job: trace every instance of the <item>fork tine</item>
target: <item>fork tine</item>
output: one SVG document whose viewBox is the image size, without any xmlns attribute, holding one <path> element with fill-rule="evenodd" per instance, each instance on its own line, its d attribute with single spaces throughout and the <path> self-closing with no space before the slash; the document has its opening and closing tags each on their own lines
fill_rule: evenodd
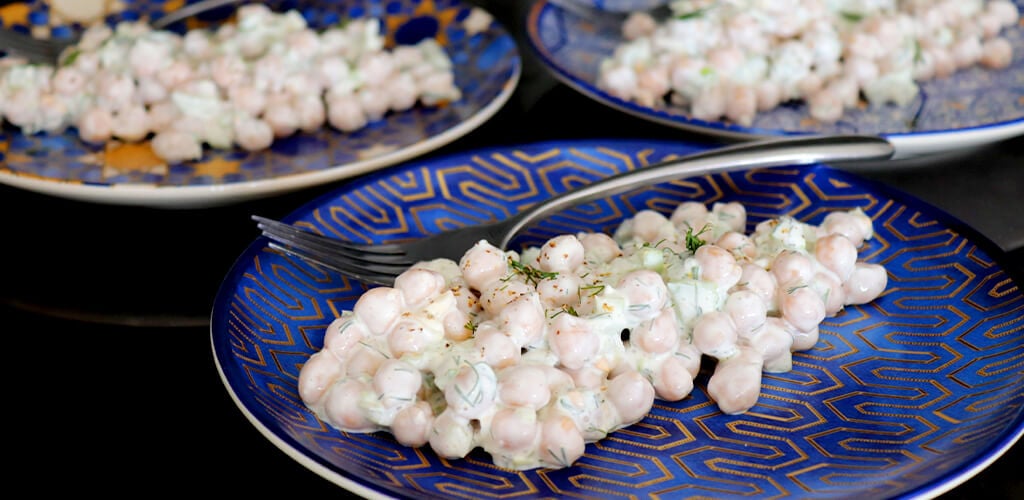
<svg viewBox="0 0 1024 500">
<path fill-rule="evenodd" d="M 63 41 L 38 39 L 31 36 L 8 29 L 0 29 L 0 48 L 16 55 L 21 56 L 33 61 L 50 64 L 54 64 L 61 52 L 66 46 Z"/>
<path fill-rule="evenodd" d="M 362 262 L 344 258 L 335 253 L 328 252 L 314 247 L 308 246 L 301 242 L 285 242 L 278 240 L 272 240 L 270 245 L 293 254 L 311 259 L 328 266 L 350 274 L 367 273 L 373 275 L 384 275 L 394 277 L 399 275 L 411 266 L 405 264 L 395 264 L 375 262 Z"/>
<path fill-rule="evenodd" d="M 315 235 L 291 235 L 275 233 L 271 230 L 264 230 L 263 235 L 280 244 L 300 249 L 305 252 L 316 254 L 318 258 L 336 260 L 347 262 L 351 261 L 353 265 L 371 266 L 384 272 L 397 274 L 415 263 L 411 261 L 382 261 L 357 255 L 351 255 L 346 252 L 339 252 L 338 248 L 330 245 L 330 239 Z"/>
<path fill-rule="evenodd" d="M 263 231 L 263 235 L 285 244 L 300 245 L 304 247 L 366 263 L 407 267 L 413 264 L 417 261 L 406 254 L 376 254 L 364 251 L 357 247 L 353 248 L 352 246 L 334 238 L 330 238 L 282 223 L 261 223 L 257 226 Z"/>
<path fill-rule="evenodd" d="M 325 244 L 342 252 L 346 251 L 355 256 L 366 254 L 386 256 L 387 255 L 403 256 L 407 253 L 401 245 L 393 244 L 387 244 L 369 245 L 350 242 L 334 238 L 328 238 L 318 235 Z M 263 229 L 271 228 L 282 234 L 297 236 L 314 235 L 316 234 L 293 225 L 259 216 L 253 215 L 252 219 L 258 222 L 258 228 Z"/>
<path fill-rule="evenodd" d="M 337 271 L 361 281 L 389 286 L 393 286 L 396 276 L 409 267 L 384 267 L 372 264 L 349 262 L 339 258 L 337 254 L 325 253 L 321 251 L 307 247 L 283 244 L 276 241 L 271 241 L 268 246 L 285 253 Z"/>
<path fill-rule="evenodd" d="M 30 37 L 8 30 L 2 30 L 0 33 L 0 49 L 6 51 L 9 55 L 22 57 L 35 62 L 43 62 L 47 59 L 45 53 L 40 50 L 37 44 L 31 43 Z M 47 61 L 52 63 L 52 60 Z"/>
</svg>

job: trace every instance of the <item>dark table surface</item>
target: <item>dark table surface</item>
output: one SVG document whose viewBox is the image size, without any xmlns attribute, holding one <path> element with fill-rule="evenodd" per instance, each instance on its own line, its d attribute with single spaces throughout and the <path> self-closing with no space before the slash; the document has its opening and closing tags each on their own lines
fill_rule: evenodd
<svg viewBox="0 0 1024 500">
<path fill-rule="evenodd" d="M 281 218 L 318 195 L 337 187 L 338 183 L 211 210 L 169 210 L 101 205 L 67 200 L 0 186 L 0 208 L 7 216 L 0 258 L 5 267 L 0 282 L 0 317 L 6 334 L 9 385 L 14 397 L 7 399 L 9 448 L 6 456 L 16 464 L 9 478 L 40 491 L 68 491 L 148 495 L 202 492 L 268 497 L 280 493 L 296 499 L 346 495 L 345 491 L 305 468 L 269 442 L 245 418 L 226 391 L 212 358 L 209 315 L 217 288 L 234 261 L 258 235 L 250 214 Z M 1010 266 L 1024 266 L 1024 136 L 959 154 L 900 161 L 883 168 L 863 166 L 857 172 L 915 195 L 971 225 L 1008 253 Z M 507 105 L 482 127 L 427 156 L 441 155 L 480 147 L 572 138 L 641 137 L 706 142 L 714 140 L 629 117 L 596 103 L 554 80 L 536 60 L 520 34 L 525 2 L 482 2 L 518 37 L 525 67 L 521 83 Z M 1024 444 L 1019 443 L 996 462 L 942 498 L 1024 498 Z M 271 484 L 261 479 L 261 471 L 277 476 Z"/>
</svg>

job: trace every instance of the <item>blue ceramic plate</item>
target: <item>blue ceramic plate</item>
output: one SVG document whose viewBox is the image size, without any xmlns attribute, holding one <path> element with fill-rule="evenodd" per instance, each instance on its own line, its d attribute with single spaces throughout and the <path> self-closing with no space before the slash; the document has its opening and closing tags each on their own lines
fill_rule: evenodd
<svg viewBox="0 0 1024 500">
<path fill-rule="evenodd" d="M 559 80 L 587 96 L 607 106 L 653 122 L 718 137 L 743 138 L 814 133 L 851 133 L 884 135 L 896 146 L 898 158 L 966 148 L 1024 134 L 1024 33 L 1024 23 L 1004 31 L 1014 48 L 1014 60 L 1009 68 L 997 71 L 974 68 L 961 71 L 946 79 L 925 82 L 918 97 L 906 107 L 890 106 L 850 110 L 836 124 L 823 124 L 809 118 L 804 104 L 788 104 L 757 116 L 751 126 L 747 127 L 724 121 L 711 122 L 692 118 L 682 109 L 669 106 L 657 109 L 620 99 L 596 88 L 599 63 L 611 55 L 620 41 L 621 16 L 582 16 L 573 9 L 566 9 L 548 0 L 538 0 L 531 8 L 526 22 L 529 43 L 540 59 Z M 1023 11 L 1024 0 L 1014 0 Z"/>
<path fill-rule="evenodd" d="M 388 433 L 346 434 L 324 424 L 308 411 L 297 395 L 297 377 L 304 362 L 322 347 L 324 328 L 366 290 L 364 284 L 274 251 L 261 236 L 244 251 L 223 281 L 212 310 L 212 349 L 225 386 L 249 421 L 285 453 L 328 480 L 362 495 L 399 498 L 682 497 L 854 498 L 929 497 L 954 488 L 1003 454 L 1024 432 L 1020 360 L 1024 355 L 1024 293 L 1000 262 L 1002 255 L 990 241 L 933 207 L 840 170 L 819 165 L 728 173 L 672 182 L 579 207 L 525 233 L 518 243 L 536 244 L 556 233 L 598 229 L 609 231 L 627 215 L 646 207 L 666 212 L 682 200 L 739 201 L 749 208 L 748 233 L 759 220 L 785 213 L 816 224 L 831 210 L 861 208 L 874 220 L 876 236 L 860 254 L 865 260 L 886 265 L 890 275 L 888 290 L 871 304 L 848 308 L 822 325 L 820 342 L 812 350 L 795 354 L 793 372 L 766 376 L 759 403 L 743 416 L 722 415 L 706 395 L 707 374 L 699 376 L 692 394 L 678 403 L 657 403 L 646 419 L 586 448 L 586 455 L 569 469 L 514 472 L 497 469 L 479 449 L 464 460 L 443 460 L 429 450 L 399 446 Z M 687 143 L 614 140 L 540 143 L 470 152 L 383 170 L 351 182 L 294 211 L 286 220 L 329 234 L 361 241 L 381 242 L 496 219 L 579 184 L 706 147 Z"/>
<path fill-rule="evenodd" d="M 313 28 L 325 28 L 346 18 L 381 17 L 389 43 L 411 43 L 433 36 L 444 46 L 453 62 L 456 82 L 463 94 L 462 99 L 440 108 L 417 107 L 403 113 L 393 113 L 359 131 L 347 134 L 328 127 L 314 133 L 304 133 L 275 141 L 270 149 L 252 153 L 241 150 L 208 150 L 201 160 L 170 165 L 155 159 L 146 144 L 91 146 L 79 140 L 76 133 L 24 135 L 6 126 L 0 133 L 0 182 L 48 194 L 93 202 L 183 208 L 222 205 L 297 190 L 369 172 L 439 148 L 479 127 L 505 104 L 517 85 L 522 64 L 515 42 L 503 26 L 494 21 L 483 31 L 467 30 L 466 20 L 475 7 L 460 0 L 435 0 L 427 2 L 408 0 L 269 1 L 279 11 L 297 8 Z M 80 26 L 51 12 L 44 1 L 28 1 L 0 7 L 0 18 L 5 24 L 43 36 L 64 36 Z M 103 17 L 110 25 L 125 19 L 158 18 L 164 10 L 183 2 L 128 0 L 121 2 L 98 2 L 103 5 L 118 6 Z M 175 28 L 180 30 L 221 22 L 231 14 L 231 9 L 220 9 Z"/>
</svg>

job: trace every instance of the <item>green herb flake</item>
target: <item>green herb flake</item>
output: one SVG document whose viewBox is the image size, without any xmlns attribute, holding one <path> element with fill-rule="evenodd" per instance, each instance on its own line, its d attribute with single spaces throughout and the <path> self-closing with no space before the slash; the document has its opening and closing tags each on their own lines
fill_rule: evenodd
<svg viewBox="0 0 1024 500">
<path fill-rule="evenodd" d="M 685 12 L 677 15 L 674 19 L 681 20 L 688 20 L 697 18 L 702 17 L 707 9 L 705 8 L 700 8 L 689 12 Z"/>
<path fill-rule="evenodd" d="M 797 290 L 802 289 L 800 288 L 805 288 L 809 285 L 803 284 L 805 285 L 799 285 L 791 287 L 787 290 L 787 294 L 792 294 Z"/>
<path fill-rule="evenodd" d="M 856 12 L 846 11 L 840 11 L 840 15 L 843 19 L 847 21 L 856 23 L 862 21 L 864 17 L 862 14 Z"/>
<path fill-rule="evenodd" d="M 79 49 L 73 49 L 65 55 L 61 61 L 60 66 L 69 66 L 73 64 L 81 54 L 83 52 Z"/>
<path fill-rule="evenodd" d="M 550 318 L 552 319 L 563 313 L 565 313 L 578 317 L 579 315 L 577 311 L 569 304 L 564 305 L 551 315 Z"/>
<path fill-rule="evenodd" d="M 508 260 L 509 265 L 513 270 L 514 272 L 523 276 L 527 282 L 535 286 L 541 281 L 545 279 L 553 279 L 558 276 L 558 272 L 545 272 L 515 260 L 510 257 Z"/>
<path fill-rule="evenodd" d="M 688 228 L 685 237 L 685 246 L 691 253 L 695 253 L 697 249 L 707 243 L 707 242 L 699 237 L 701 235 L 710 230 L 710 225 L 706 224 L 695 234 L 692 227 Z"/>
<path fill-rule="evenodd" d="M 371 350 L 377 353 L 386 359 L 390 359 L 390 356 L 376 347 L 364 341 L 359 341 L 358 343 L 367 349 Z"/>
<path fill-rule="evenodd" d="M 562 467 L 568 467 L 571 465 L 567 457 L 567 454 L 564 447 L 560 447 L 560 454 L 556 454 L 551 448 L 548 448 L 548 452 L 555 461 Z"/>
</svg>

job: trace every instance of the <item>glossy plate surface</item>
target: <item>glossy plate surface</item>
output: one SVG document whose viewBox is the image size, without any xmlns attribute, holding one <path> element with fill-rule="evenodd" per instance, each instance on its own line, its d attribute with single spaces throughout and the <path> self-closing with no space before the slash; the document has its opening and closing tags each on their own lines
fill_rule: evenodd
<svg viewBox="0 0 1024 500">
<path fill-rule="evenodd" d="M 527 32 L 530 45 L 547 68 L 561 81 L 600 103 L 629 114 L 658 123 L 713 136 L 733 138 L 814 133 L 849 133 L 883 135 L 896 145 L 898 158 L 966 148 L 1024 134 L 1024 49 L 1024 23 L 1003 31 L 1014 48 L 1014 58 L 1010 67 L 997 71 L 975 68 L 963 70 L 948 78 L 924 82 L 916 99 L 905 107 L 891 105 L 850 110 L 835 124 L 824 124 L 810 118 L 803 103 L 789 104 L 758 115 L 749 128 L 725 121 L 710 122 L 693 118 L 680 108 L 670 107 L 655 109 L 612 96 L 595 86 L 601 61 L 610 56 L 621 41 L 621 16 L 585 16 L 547 0 L 539 0 L 531 7 L 527 20 Z M 1014 1 L 1024 12 L 1024 0 Z"/>
<path fill-rule="evenodd" d="M 280 12 L 290 7 L 300 10 L 312 28 L 321 29 L 348 18 L 381 17 L 389 43 L 411 43 L 433 36 L 444 46 L 454 64 L 456 83 L 464 93 L 461 100 L 439 108 L 417 107 L 403 113 L 391 113 L 383 119 L 353 133 L 344 133 L 329 127 L 276 140 L 270 149 L 257 152 L 206 149 L 202 160 L 170 164 L 156 159 L 146 143 L 93 145 L 82 142 L 74 131 L 26 136 L 7 125 L 0 133 L 0 182 L 47 194 L 92 202 L 178 208 L 197 208 L 227 204 L 278 194 L 335 181 L 385 167 L 444 146 L 481 125 L 505 104 L 519 82 L 521 61 L 515 42 L 504 27 L 494 21 L 482 32 L 468 31 L 465 22 L 474 7 L 460 0 L 413 1 L 339 0 L 268 2 Z M 74 29 L 45 8 L 45 2 L 33 1 L 0 7 L 0 17 L 6 26 L 31 26 L 58 37 Z M 127 0 L 104 17 L 111 24 L 126 19 L 155 18 L 181 2 Z M 173 29 L 206 26 L 230 17 L 231 9 L 219 9 Z"/>
<path fill-rule="evenodd" d="M 872 304 L 848 308 L 822 325 L 820 341 L 813 350 L 795 354 L 793 372 L 766 376 L 759 404 L 742 416 L 723 415 L 705 394 L 708 373 L 701 373 L 690 396 L 675 404 L 658 403 L 643 421 L 590 446 L 581 460 L 568 469 L 513 472 L 497 469 L 479 449 L 467 459 L 441 460 L 428 448 L 412 449 L 397 444 L 388 434 L 345 434 L 322 423 L 298 400 L 297 379 L 302 364 L 322 347 L 324 328 L 366 290 L 363 284 L 272 250 L 264 237 L 252 242 L 225 277 L 212 310 L 212 349 L 225 385 L 250 422 L 285 453 L 326 479 L 366 496 L 417 498 L 730 496 L 829 498 L 930 497 L 960 484 L 1004 453 L 1024 431 L 1020 361 L 1024 353 L 1024 297 L 1019 284 L 999 262 L 1003 255 L 985 238 L 931 206 L 833 168 L 819 165 L 736 172 L 677 181 L 578 207 L 526 232 L 518 243 L 536 244 L 553 235 L 587 229 L 611 230 L 626 216 L 647 207 L 667 212 L 683 200 L 742 202 L 748 209 L 748 234 L 758 221 L 785 213 L 818 224 L 828 211 L 861 207 L 874 221 L 876 235 L 860 253 L 863 260 L 884 264 L 890 273 L 889 289 Z M 706 147 L 687 143 L 635 141 L 579 141 L 537 143 L 412 162 L 352 181 L 294 211 L 286 220 L 354 241 L 381 242 L 504 217 L 522 207 L 582 183 Z"/>
</svg>

